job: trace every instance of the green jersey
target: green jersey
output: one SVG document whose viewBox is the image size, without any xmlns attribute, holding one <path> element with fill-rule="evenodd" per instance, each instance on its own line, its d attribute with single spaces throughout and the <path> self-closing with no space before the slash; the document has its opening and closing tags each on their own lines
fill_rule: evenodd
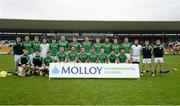
<svg viewBox="0 0 180 106">
<path fill-rule="evenodd" d="M 120 63 L 126 63 L 127 60 L 127 56 L 125 54 L 121 54 L 121 52 L 118 56 L 118 59 Z"/>
<path fill-rule="evenodd" d="M 71 42 L 70 45 L 70 47 L 75 47 L 76 52 L 79 52 L 81 45 L 80 43 L 76 42 Z"/>
<path fill-rule="evenodd" d="M 116 55 L 119 54 L 120 49 L 120 45 L 118 44 L 113 44 L 112 47 L 112 49 L 114 49 Z"/>
<path fill-rule="evenodd" d="M 105 53 L 101 53 L 97 56 L 99 57 L 98 60 L 102 63 L 106 63 L 107 61 L 107 55 Z"/>
<path fill-rule="evenodd" d="M 32 43 L 29 41 L 30 42 L 24 41 L 23 43 L 23 47 L 28 51 L 28 55 L 29 55 L 33 53 L 32 47 Z"/>
<path fill-rule="evenodd" d="M 110 54 L 112 47 L 111 43 L 104 43 L 103 47 L 105 50 L 105 52 L 108 56 Z"/>
<path fill-rule="evenodd" d="M 69 47 L 69 43 L 66 41 L 59 41 L 58 44 L 59 42 L 59 47 L 64 47 L 64 51 L 66 52 Z"/>
<path fill-rule="evenodd" d="M 92 43 L 90 42 L 86 42 L 86 41 L 82 43 L 82 45 L 85 49 L 85 52 L 88 53 L 90 52 L 92 45 Z"/>
<path fill-rule="evenodd" d="M 49 66 L 50 64 L 51 62 L 52 64 L 53 60 L 49 55 L 48 57 L 46 56 L 43 60 L 43 62 L 45 66 Z"/>
<path fill-rule="evenodd" d="M 130 43 L 124 43 L 121 45 L 122 46 L 120 47 L 125 49 L 125 53 L 130 53 L 131 45 Z"/>
<path fill-rule="evenodd" d="M 68 53 L 68 60 L 72 62 L 76 61 L 78 54 L 76 51 L 72 51 Z"/>
<path fill-rule="evenodd" d="M 51 42 L 49 46 L 50 50 L 51 56 L 56 56 L 57 53 L 59 49 L 59 47 L 58 43 L 54 42 L 52 42 L 52 44 Z"/>
<path fill-rule="evenodd" d="M 88 59 L 88 54 L 86 53 L 80 53 L 78 56 L 78 60 L 83 63 L 85 63 Z"/>
<path fill-rule="evenodd" d="M 117 56 L 115 55 L 111 55 L 111 53 L 108 57 L 109 62 L 111 63 L 115 63 L 117 59 Z"/>
<path fill-rule="evenodd" d="M 90 53 L 89 56 L 89 60 L 91 63 L 95 63 L 98 59 L 98 55 L 95 53 Z"/>
<path fill-rule="evenodd" d="M 36 41 L 32 42 L 32 44 L 33 52 L 37 52 L 36 51 L 40 52 L 40 42 L 39 41 Z"/>
<path fill-rule="evenodd" d="M 94 47 L 97 54 L 99 54 L 101 50 L 102 46 L 102 44 L 100 43 L 96 43 L 92 46 Z"/>
<path fill-rule="evenodd" d="M 56 56 L 57 56 L 57 58 L 60 62 L 64 62 L 67 58 L 67 56 L 66 52 L 58 52 Z"/>
</svg>

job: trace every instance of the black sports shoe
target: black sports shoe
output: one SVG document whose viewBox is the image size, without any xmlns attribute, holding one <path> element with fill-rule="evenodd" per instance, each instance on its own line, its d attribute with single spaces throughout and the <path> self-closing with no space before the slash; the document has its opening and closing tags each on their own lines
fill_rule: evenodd
<svg viewBox="0 0 180 106">
<path fill-rule="evenodd" d="M 157 72 L 155 69 L 154 72 L 155 76 Z"/>
<path fill-rule="evenodd" d="M 155 74 L 152 70 L 151 72 L 151 75 L 154 76 L 155 76 Z"/>
<path fill-rule="evenodd" d="M 150 71 L 151 70 L 146 70 L 146 73 L 149 73 Z"/>
<path fill-rule="evenodd" d="M 144 75 L 143 70 L 140 74 L 140 75 Z"/>
<path fill-rule="evenodd" d="M 172 72 L 169 70 L 164 70 L 166 71 L 160 70 L 160 72 L 158 73 L 162 74 L 166 74 Z"/>
</svg>

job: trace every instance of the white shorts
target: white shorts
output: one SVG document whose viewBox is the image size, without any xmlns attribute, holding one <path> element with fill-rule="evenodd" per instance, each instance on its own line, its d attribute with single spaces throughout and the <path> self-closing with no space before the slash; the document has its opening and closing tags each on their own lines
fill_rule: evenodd
<svg viewBox="0 0 180 106">
<path fill-rule="evenodd" d="M 163 57 L 159 57 L 161 58 L 156 58 L 154 59 L 154 63 L 157 63 L 155 64 L 159 63 L 163 63 L 164 61 L 163 62 Z"/>
<path fill-rule="evenodd" d="M 124 54 L 127 56 L 127 60 L 130 61 L 130 54 L 128 53 Z"/>
<path fill-rule="evenodd" d="M 140 62 L 140 56 L 132 56 L 132 62 Z"/>
<path fill-rule="evenodd" d="M 18 71 L 21 75 L 22 74 L 23 68 L 24 67 L 20 66 L 18 67 Z"/>
<path fill-rule="evenodd" d="M 21 55 L 14 55 L 14 61 L 17 62 L 18 62 L 19 59 Z"/>
<path fill-rule="evenodd" d="M 151 58 L 143 58 L 143 64 L 151 64 Z"/>
</svg>

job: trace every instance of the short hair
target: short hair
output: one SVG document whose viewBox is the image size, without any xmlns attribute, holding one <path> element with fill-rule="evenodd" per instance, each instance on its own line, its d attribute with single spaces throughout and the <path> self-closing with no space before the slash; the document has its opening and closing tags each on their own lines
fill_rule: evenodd
<svg viewBox="0 0 180 106">
<path fill-rule="evenodd" d="M 125 50 L 125 48 L 121 48 L 120 50 L 123 50 L 121 49 Z"/>
<path fill-rule="evenodd" d="M 139 41 L 139 39 L 135 39 L 134 41 Z"/>
<path fill-rule="evenodd" d="M 149 42 L 149 40 L 145 40 L 145 42 Z"/>
<path fill-rule="evenodd" d="M 111 49 L 111 51 L 116 51 L 113 49 Z"/>
<path fill-rule="evenodd" d="M 54 38 L 53 36 L 52 40 L 56 40 L 55 36 Z"/>
</svg>

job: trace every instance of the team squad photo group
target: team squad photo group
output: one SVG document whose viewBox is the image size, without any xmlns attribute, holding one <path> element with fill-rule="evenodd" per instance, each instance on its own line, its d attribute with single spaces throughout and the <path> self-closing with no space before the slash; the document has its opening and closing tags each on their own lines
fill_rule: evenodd
<svg viewBox="0 0 180 106">
<path fill-rule="evenodd" d="M 19 37 L 16 38 L 16 43 L 13 47 L 14 58 L 15 62 L 16 72 L 15 74 L 22 77 L 34 75 L 43 75 L 48 76 L 49 71 L 48 70 L 50 63 L 100 63 L 104 63 L 109 64 L 107 63 L 122 64 L 129 63 L 136 64 L 140 64 L 140 59 L 142 54 L 142 68 L 140 68 L 140 71 L 141 75 L 144 75 L 146 69 L 148 68 L 148 72 L 153 76 L 157 75 L 157 71 L 162 74 L 163 62 L 164 48 L 162 44 L 161 43 L 160 39 L 157 39 L 155 44 L 153 45 L 147 40 L 141 45 L 139 44 L 139 40 L 135 39 L 133 43 L 130 43 L 128 38 L 127 37 L 123 39 L 123 43 L 119 44 L 118 40 L 117 38 L 113 38 L 113 42 L 110 42 L 108 37 L 103 40 L 97 37 L 95 40 L 95 43 L 90 42 L 89 37 L 85 37 L 83 42 L 81 43 L 77 42 L 77 37 L 73 37 L 73 41 L 71 42 L 66 41 L 66 40 L 65 36 L 61 36 L 60 41 L 55 38 L 51 38 L 51 42 L 47 42 L 47 38 L 43 38 L 41 42 L 38 36 L 35 36 L 33 42 L 32 39 L 31 41 L 29 36 L 25 36 L 24 40 L 23 40 Z"/>
</svg>

